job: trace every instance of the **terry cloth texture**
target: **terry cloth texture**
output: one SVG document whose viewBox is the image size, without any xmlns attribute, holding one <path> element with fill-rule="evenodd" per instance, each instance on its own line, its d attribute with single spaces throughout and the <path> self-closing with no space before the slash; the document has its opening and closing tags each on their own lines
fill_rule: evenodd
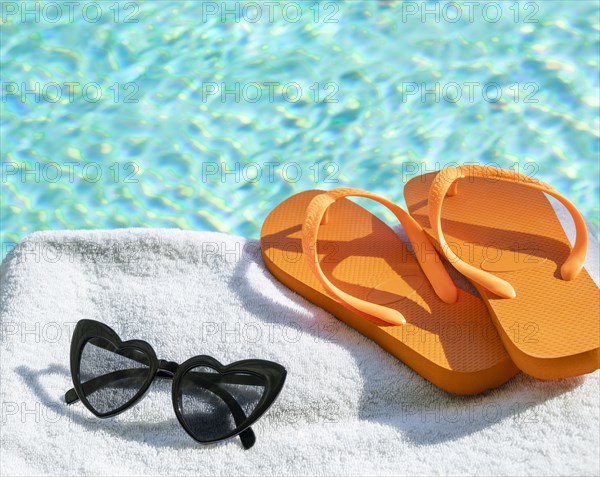
<svg viewBox="0 0 600 477">
<path fill-rule="evenodd" d="M 498 389 L 473 397 L 456 397 L 441 391 L 357 332 L 280 284 L 264 267 L 257 241 L 215 233 L 159 229 L 125 229 L 100 231 L 58 231 L 34 233 L 18 244 L 1 265 L 1 342 L 0 346 L 1 428 L 0 474 L 5 475 L 445 475 L 597 475 L 599 471 L 599 373 L 566 380 L 545 382 L 520 374 Z M 97 319 L 114 328 L 123 339 L 146 339 L 155 349 L 159 358 L 182 362 L 195 354 L 209 354 L 223 363 L 250 358 L 273 360 L 288 368 L 287 383 L 271 409 L 253 427 L 258 439 L 253 449 L 244 452 L 238 438 L 213 446 L 200 446 L 181 429 L 172 409 L 169 380 L 159 380 L 140 404 L 113 419 L 97 419 L 79 403 L 67 407 L 62 399 L 65 391 L 72 387 L 69 368 L 70 335 L 78 319 Z M 586 267 L 598 283 L 598 242 L 592 237 Z"/>
</svg>

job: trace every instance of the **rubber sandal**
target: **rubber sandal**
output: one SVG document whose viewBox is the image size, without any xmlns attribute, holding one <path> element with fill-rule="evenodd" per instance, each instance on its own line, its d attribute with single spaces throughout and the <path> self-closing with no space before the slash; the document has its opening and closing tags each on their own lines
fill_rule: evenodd
<svg viewBox="0 0 600 477">
<path fill-rule="evenodd" d="M 327 192 L 316 190 L 299 193 L 282 202 L 266 218 L 261 231 L 261 249 L 266 266 L 274 276 L 289 288 L 331 313 L 382 347 L 438 387 L 455 394 L 475 394 L 503 384 L 518 372 L 503 346 L 482 300 L 472 294 L 456 288 L 443 266 L 440 258 L 419 225 L 401 208 L 380 196 L 356 189 L 343 188 Z M 394 231 L 364 208 L 345 198 L 347 196 L 367 197 L 387 206 L 401 222 L 413 248 L 419 251 L 415 257 Z"/>
<path fill-rule="evenodd" d="M 429 235 L 436 247 L 454 267 L 471 281 L 487 304 L 505 347 L 516 365 L 529 375 L 542 379 L 557 379 L 591 373 L 600 367 L 600 296 L 598 288 L 583 266 L 587 249 L 587 232 L 585 222 L 575 206 L 549 185 L 512 171 L 482 166 L 460 166 L 416 177 L 405 185 L 404 194 L 409 211 Z M 573 249 L 546 194 L 553 197 L 564 205 L 574 220 L 577 234 Z"/>
</svg>

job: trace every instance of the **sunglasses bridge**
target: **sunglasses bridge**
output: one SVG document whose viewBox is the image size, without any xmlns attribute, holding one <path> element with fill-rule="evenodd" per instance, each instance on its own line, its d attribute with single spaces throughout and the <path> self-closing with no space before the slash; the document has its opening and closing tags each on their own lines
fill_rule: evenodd
<svg viewBox="0 0 600 477">
<path fill-rule="evenodd" d="M 175 375 L 179 367 L 178 363 L 161 359 L 158 364 L 158 368 L 156 376 L 160 378 L 172 379 Z"/>
<path fill-rule="evenodd" d="M 154 377 L 173 380 L 180 369 L 179 363 L 156 358 L 151 347 L 146 342 L 142 342 L 143 347 L 136 346 L 122 347 L 122 343 L 115 331 L 104 324 L 93 320 L 80 320 L 75 329 L 71 343 L 71 371 L 74 387 L 66 392 L 64 397 L 66 404 L 72 404 L 82 399 L 86 407 L 101 418 L 114 416 L 134 404 L 142 396 L 136 396 L 126 404 L 115 410 L 98 413 L 86 398 L 101 389 L 112 386 L 116 382 L 122 382 L 125 377 L 137 379 L 144 374 L 144 367 L 139 367 L 112 370 L 106 374 L 98 375 L 84 382 L 81 382 L 79 361 L 81 360 L 83 347 L 94 338 L 101 337 L 92 343 L 97 348 L 101 348 L 147 366 L 154 364 L 156 371 Z M 261 404 L 254 412 L 260 411 L 259 416 L 268 408 L 281 389 L 285 380 L 286 372 L 285 368 L 272 362 L 261 360 L 244 360 L 225 367 L 239 366 L 243 363 L 243 368 L 252 367 L 255 371 L 241 377 L 234 372 L 227 373 L 228 379 L 224 379 L 224 383 L 267 386 L 267 392 L 271 392 L 273 398 Z M 191 372 L 191 375 L 200 385 L 220 398 L 229 408 L 234 418 L 236 426 L 242 430 L 237 434 L 246 450 L 254 445 L 256 438 L 251 427 L 240 428 L 248 417 L 236 399 L 228 393 L 226 389 L 220 387 L 219 382 L 222 377 L 219 373 Z M 233 434 L 220 439 L 200 440 L 180 416 L 181 410 L 176 407 L 177 416 L 184 428 L 194 439 L 203 444 L 213 443 L 237 435 Z M 186 374 L 190 367 L 190 361 L 208 362 L 208 366 L 216 369 L 224 367 L 217 361 L 207 356 L 197 356 L 185 362 Z M 270 378 L 277 379 L 276 384 L 270 384 Z M 150 378 L 145 385 L 147 390 L 152 381 Z M 174 405 L 178 406 L 173 393 Z M 113 343 L 120 343 L 116 347 Z M 148 353 L 148 347 L 152 353 Z"/>
</svg>

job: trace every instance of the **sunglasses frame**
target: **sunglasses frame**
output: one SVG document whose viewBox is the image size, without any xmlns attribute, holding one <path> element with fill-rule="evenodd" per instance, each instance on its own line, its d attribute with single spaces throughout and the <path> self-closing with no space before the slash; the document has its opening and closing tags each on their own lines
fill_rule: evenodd
<svg viewBox="0 0 600 477">
<path fill-rule="evenodd" d="M 271 406 L 279 394 L 284 384 L 287 372 L 283 366 L 271 361 L 255 359 L 242 360 L 224 366 L 211 356 L 201 355 L 193 357 L 180 364 L 158 359 L 152 346 L 145 341 L 136 339 L 123 341 L 115 331 L 103 323 L 93 320 L 84 319 L 78 322 L 73 333 L 70 351 L 70 361 L 71 375 L 74 387 L 65 394 L 65 400 L 68 405 L 80 400 L 87 409 L 99 418 L 107 418 L 115 416 L 132 407 L 145 397 L 151 385 L 157 377 L 173 380 L 171 392 L 174 411 L 180 424 L 193 439 L 202 444 L 211 444 L 229 439 L 239 435 L 245 448 L 251 448 L 255 441 L 255 437 L 251 427 Z M 238 404 L 236 409 L 230 408 L 236 422 L 236 427 L 230 432 L 216 439 L 204 440 L 197 437 L 189 425 L 185 421 L 180 390 L 182 380 L 189 370 L 200 366 L 206 366 L 214 370 L 221 376 L 245 374 L 244 375 L 257 377 L 265 388 L 264 392 L 256 406 L 249 416 L 245 416 Z M 136 394 L 128 401 L 116 409 L 103 413 L 97 411 L 88 400 L 81 381 L 80 370 L 81 358 L 85 344 L 95 338 L 101 338 L 110 343 L 116 351 L 132 349 L 143 353 L 149 360 L 148 376 Z M 237 403 L 230 395 L 228 402 Z M 244 420 L 238 423 L 239 415 L 244 416 Z M 93 379 L 103 379 L 102 375 Z M 123 355 L 134 360 L 132 356 Z"/>
</svg>

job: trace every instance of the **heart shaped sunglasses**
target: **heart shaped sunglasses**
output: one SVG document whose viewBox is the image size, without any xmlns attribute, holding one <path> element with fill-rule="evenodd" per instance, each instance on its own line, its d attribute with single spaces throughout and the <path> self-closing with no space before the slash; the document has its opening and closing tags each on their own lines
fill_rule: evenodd
<svg viewBox="0 0 600 477">
<path fill-rule="evenodd" d="M 74 387 L 65 393 L 65 403 L 71 404 L 79 400 L 95 415 L 100 418 L 112 417 L 131 407 L 143 398 L 155 378 L 172 379 L 172 402 L 177 419 L 189 435 L 201 444 L 208 444 L 239 436 L 244 447 L 248 449 L 255 444 L 255 436 L 250 426 L 260 418 L 272 404 L 282 389 L 286 376 L 286 368 L 274 362 L 254 359 L 240 361 L 224 366 L 210 356 L 195 356 L 180 364 L 156 358 L 155 350 L 146 342 L 141 340 L 122 341 L 114 330 L 102 323 L 92 320 L 81 320 L 76 325 L 71 342 L 70 361 L 71 373 Z"/>
</svg>

